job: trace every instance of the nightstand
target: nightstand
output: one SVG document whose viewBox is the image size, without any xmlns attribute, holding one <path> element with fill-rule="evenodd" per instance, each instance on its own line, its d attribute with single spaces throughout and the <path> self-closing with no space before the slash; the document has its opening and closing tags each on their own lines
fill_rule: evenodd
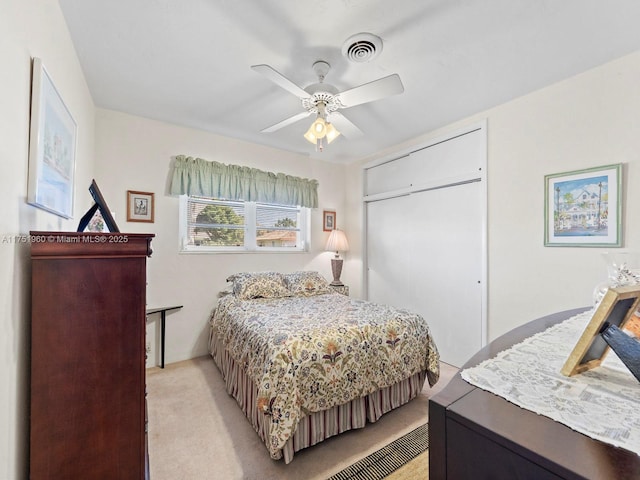
<svg viewBox="0 0 640 480">
<path fill-rule="evenodd" d="M 330 288 L 336 292 L 342 294 L 346 296 L 349 296 L 349 287 L 346 285 L 329 285 Z"/>
</svg>

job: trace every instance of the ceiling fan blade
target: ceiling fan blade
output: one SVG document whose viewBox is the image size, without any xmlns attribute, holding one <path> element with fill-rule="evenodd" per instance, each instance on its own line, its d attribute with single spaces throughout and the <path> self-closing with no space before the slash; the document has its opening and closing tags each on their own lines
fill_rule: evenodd
<svg viewBox="0 0 640 480">
<path fill-rule="evenodd" d="M 268 65 L 264 64 L 259 65 L 254 65 L 250 68 L 261 74 L 279 86 L 300 98 L 307 98 L 311 95 L 287 78 Z"/>
<path fill-rule="evenodd" d="M 276 124 L 261 130 L 262 133 L 270 133 L 280 129 L 296 122 L 300 120 L 309 116 L 312 112 L 307 111 L 300 113 L 286 119 Z"/>
<path fill-rule="evenodd" d="M 347 138 L 356 138 L 365 135 L 359 128 L 343 115 L 338 112 L 333 112 L 328 115 L 327 120 L 335 126 L 339 132 Z"/>
<path fill-rule="evenodd" d="M 343 92 L 338 95 L 340 101 L 344 108 L 347 108 L 374 101 L 403 92 L 404 88 L 400 78 L 396 73 L 391 75 L 353 88 Z"/>
</svg>

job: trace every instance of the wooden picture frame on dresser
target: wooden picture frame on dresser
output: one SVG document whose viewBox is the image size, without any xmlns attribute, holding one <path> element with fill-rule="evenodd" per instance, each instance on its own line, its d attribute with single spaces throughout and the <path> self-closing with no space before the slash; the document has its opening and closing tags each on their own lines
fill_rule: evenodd
<svg viewBox="0 0 640 480">
<path fill-rule="evenodd" d="M 30 479 L 144 479 L 148 474 L 148 458 L 146 446 L 145 357 L 146 260 L 151 254 L 151 234 L 51 232 L 31 232 L 32 309 L 31 348 Z"/>
<path fill-rule="evenodd" d="M 591 318 L 563 366 L 560 372 L 566 376 L 572 376 L 600 366 L 609 351 L 610 347 L 601 334 L 602 327 L 607 323 L 623 329 L 628 320 L 633 317 L 640 304 L 640 285 L 629 285 L 609 288 L 597 306 Z"/>
</svg>

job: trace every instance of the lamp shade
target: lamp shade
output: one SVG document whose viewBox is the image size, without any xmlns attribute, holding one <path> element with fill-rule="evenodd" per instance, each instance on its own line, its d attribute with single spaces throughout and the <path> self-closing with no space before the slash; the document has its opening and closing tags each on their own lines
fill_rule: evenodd
<svg viewBox="0 0 640 480">
<path fill-rule="evenodd" d="M 334 127 L 332 123 L 326 123 L 326 135 L 327 143 L 329 144 L 339 136 L 340 136 L 340 132 Z"/>
<path fill-rule="evenodd" d="M 308 141 L 313 144 L 316 144 L 318 140 L 313 131 L 313 126 L 311 126 L 308 131 L 304 134 L 304 138 Z"/>
<path fill-rule="evenodd" d="M 321 139 L 325 137 L 327 132 L 327 125 L 323 118 L 322 119 L 319 115 L 316 120 L 312 124 L 307 131 L 304 136 L 310 143 L 316 143 L 318 139 Z"/>
<path fill-rule="evenodd" d="M 336 229 L 332 230 L 326 245 L 326 251 L 333 251 L 337 252 L 342 251 L 349 251 L 349 245 L 346 237 L 343 231 Z"/>
</svg>

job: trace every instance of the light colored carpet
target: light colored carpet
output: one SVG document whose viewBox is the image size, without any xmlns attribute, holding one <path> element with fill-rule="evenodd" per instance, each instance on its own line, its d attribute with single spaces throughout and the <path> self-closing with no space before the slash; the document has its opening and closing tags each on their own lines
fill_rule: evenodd
<svg viewBox="0 0 640 480">
<path fill-rule="evenodd" d="M 292 462 L 286 466 L 283 461 L 272 461 L 266 448 L 232 397 L 227 394 L 220 373 L 210 356 L 205 356 L 169 365 L 165 369 L 153 368 L 147 370 L 147 386 L 149 451 L 152 480 L 301 480 L 323 480 L 427 422 L 428 397 L 441 389 L 458 370 L 442 363 L 441 379 L 433 389 L 425 387 L 419 396 L 408 404 L 385 415 L 377 422 L 329 439 L 315 446 L 296 453 Z M 426 479 L 428 453 L 423 453 L 388 477 L 393 480 Z"/>
</svg>

